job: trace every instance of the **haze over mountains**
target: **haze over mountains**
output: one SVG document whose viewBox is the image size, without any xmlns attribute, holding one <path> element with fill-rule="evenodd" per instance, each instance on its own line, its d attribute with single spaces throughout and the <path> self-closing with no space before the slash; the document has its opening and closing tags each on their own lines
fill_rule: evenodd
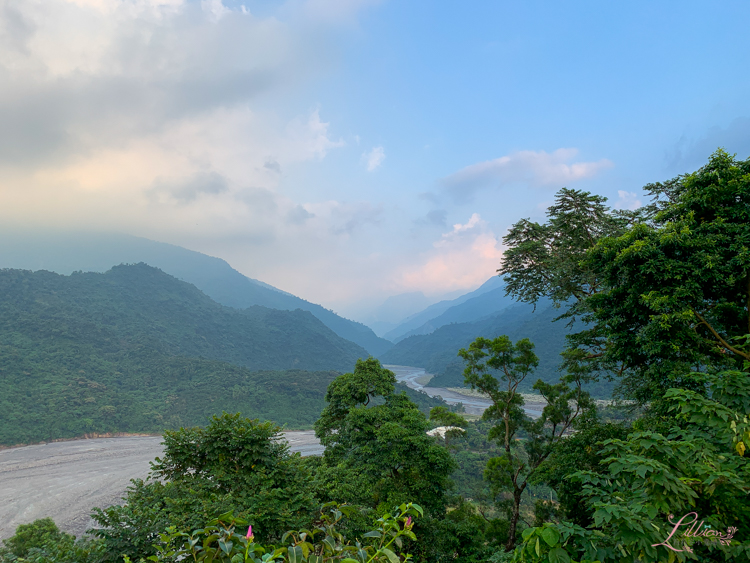
<svg viewBox="0 0 750 563">
<path fill-rule="evenodd" d="M 503 282 L 498 276 L 493 276 L 476 290 L 469 292 L 451 300 L 444 300 L 429 306 L 405 319 L 396 327 L 386 333 L 384 337 L 393 342 L 398 342 L 409 336 L 421 334 L 428 334 L 446 324 L 473 321 L 500 311 L 516 303 L 513 298 L 505 295 L 505 287 Z"/>
<path fill-rule="evenodd" d="M 39 233 L 8 231 L 0 233 L 0 267 L 33 270 L 47 270 L 63 274 L 79 271 L 105 272 L 117 264 L 145 263 L 158 268 L 169 274 L 192 284 L 214 300 L 223 305 L 240 309 L 257 305 L 284 310 L 302 309 L 310 312 L 338 335 L 357 344 L 376 356 L 390 348 L 393 343 L 378 337 L 368 326 L 344 318 L 321 306 L 309 302 L 257 280 L 249 278 L 236 271 L 224 260 L 176 246 L 129 235 L 98 233 Z"/>
<path fill-rule="evenodd" d="M 376 310 L 380 318 L 389 318 L 391 329 L 381 338 L 363 324 L 342 318 L 329 310 L 239 273 L 223 260 L 175 246 L 128 235 L 75 233 L 35 234 L 14 232 L 0 236 L 0 267 L 51 271 L 66 274 L 77 271 L 107 272 L 119 263 L 146 263 L 195 286 L 194 297 L 204 305 L 212 299 L 225 307 L 221 314 L 233 319 L 240 312 L 246 324 L 255 318 L 257 330 L 251 337 L 256 346 L 251 354 L 231 343 L 242 334 L 223 333 L 218 342 L 185 341 L 181 347 L 172 341 L 171 353 L 183 354 L 188 349 L 208 360 L 224 361 L 253 370 L 281 370 L 292 369 L 349 371 L 358 357 L 376 356 L 385 363 L 417 366 L 436 375 L 431 386 L 463 386 L 462 365 L 456 353 L 479 336 L 492 337 L 505 334 L 515 340 L 528 336 L 536 344 L 540 365 L 534 377 L 555 382 L 559 377 L 557 367 L 568 329 L 561 323 L 551 322 L 560 313 L 548 303 L 539 303 L 535 312 L 532 306 L 518 303 L 506 295 L 503 281 L 495 275 L 474 291 L 420 308 L 430 301 L 419 292 L 392 297 Z M 285 331 L 297 326 L 299 333 L 275 339 L 262 332 L 275 324 Z M 105 279 L 121 278 L 129 269 L 115 268 Z M 420 309 L 398 323 L 393 322 L 401 312 Z M 194 312 L 182 312 L 189 326 Z M 296 355 L 292 352 L 299 346 L 307 352 Z M 607 395 L 606 387 L 592 392 Z"/>
</svg>

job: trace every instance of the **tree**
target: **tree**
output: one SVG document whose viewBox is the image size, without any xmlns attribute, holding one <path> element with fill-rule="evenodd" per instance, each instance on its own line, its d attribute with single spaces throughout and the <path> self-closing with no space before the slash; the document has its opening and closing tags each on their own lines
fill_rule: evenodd
<svg viewBox="0 0 750 563">
<path fill-rule="evenodd" d="M 619 373 L 622 367 L 605 355 L 606 337 L 602 328 L 594 322 L 588 299 L 604 289 L 599 272 L 584 261 L 588 253 L 604 238 L 622 234 L 630 224 L 644 216 L 642 212 L 611 211 L 606 205 L 607 198 L 582 191 L 563 188 L 556 195 L 554 205 L 547 209 L 547 223 L 541 224 L 524 218 L 513 225 L 502 241 L 507 247 L 498 273 L 506 283 L 506 294 L 516 297 L 520 301 L 534 304 L 546 298 L 563 311 L 556 320 L 565 319 L 571 325 L 577 321 L 582 322 L 578 331 L 567 336 L 568 345 L 563 353 L 562 369 L 588 381 L 595 380 L 603 373 Z"/>
<path fill-rule="evenodd" d="M 532 344 L 527 338 L 513 344 L 506 335 L 493 339 L 477 338 L 468 349 L 460 349 L 459 354 L 467 363 L 464 373 L 467 384 L 489 396 L 493 403 L 483 414 L 483 419 L 496 421 L 488 437 L 497 441 L 505 450 L 504 455 L 490 459 L 485 474 L 495 494 L 502 498 L 501 503 L 508 511 L 510 525 L 505 549 L 510 552 L 515 547 L 522 495 L 539 467 L 550 455 L 565 433 L 572 428 L 579 416 L 593 410 L 593 405 L 587 393 L 581 390 L 582 381 L 578 379 L 573 390 L 565 383 L 551 385 L 539 380 L 534 385 L 547 402 L 539 419 L 531 420 L 523 410 L 524 401 L 517 388 L 538 363 Z M 527 437 L 520 442 L 514 438 L 519 431 L 523 431 Z"/>
<path fill-rule="evenodd" d="M 750 463 L 744 455 L 750 448 L 750 384 L 746 372 L 730 371 L 716 374 L 694 373 L 688 376 L 699 381 L 697 387 L 707 388 L 709 397 L 687 389 L 669 389 L 665 395 L 665 402 L 676 421 L 667 433 L 655 432 L 636 423 L 635 430 L 624 439 L 604 440 L 602 471 L 581 471 L 570 477 L 583 484 L 585 504 L 593 513 L 593 530 L 599 539 L 593 544 L 582 541 L 579 545 L 587 558 L 635 563 L 641 561 L 668 561 L 691 559 L 703 561 L 747 560 L 750 550 L 747 530 L 742 528 L 750 516 L 750 504 L 746 501 L 750 488 Z M 724 536 L 727 542 L 721 544 L 719 536 Z M 696 515 L 695 526 L 688 525 Z M 691 527 L 695 533 L 685 535 Z"/>
<path fill-rule="evenodd" d="M 509 246 L 499 272 L 508 283 L 508 293 L 530 303 L 545 297 L 566 308 L 561 318 L 584 320 L 584 329 L 569 336 L 562 369 L 590 379 L 605 371 L 621 378 L 619 393 L 642 404 L 660 400 L 667 388 L 692 386 L 696 382 L 683 376 L 693 370 L 740 368 L 743 360 L 750 358 L 750 351 L 741 339 L 750 328 L 750 160 L 739 161 L 720 149 L 710 157 L 708 164 L 696 172 L 645 187 L 654 198 L 652 203 L 634 212 L 609 211 L 605 198 L 567 189 L 560 190 L 543 226 L 523 219 L 514 225 L 503 241 Z"/>
<path fill-rule="evenodd" d="M 618 237 L 601 240 L 582 263 L 597 272 L 606 290 L 590 298 L 589 303 L 596 323 L 604 328 L 608 344 L 606 354 L 609 360 L 627 365 L 623 386 L 629 396 L 643 402 L 660 398 L 670 387 L 693 388 L 697 381 L 684 375 L 696 370 L 742 369 L 743 361 L 750 360 L 745 334 L 750 330 L 750 160 L 738 161 L 720 149 L 711 156 L 707 165 L 694 173 L 681 176 L 666 183 L 646 186 L 655 197 L 652 221 L 638 223 Z"/>
<path fill-rule="evenodd" d="M 326 448 L 321 462 L 316 469 L 322 490 L 321 496 L 336 501 L 354 503 L 369 507 L 390 506 L 415 499 L 430 516 L 442 516 L 445 509 L 444 491 L 450 486 L 449 476 L 456 465 L 448 451 L 437 444 L 434 439 L 426 434 L 429 424 L 423 413 L 403 394 L 394 394 L 395 376 L 374 358 L 357 361 L 354 372 L 343 374 L 330 384 L 326 396 L 327 404 L 315 426 L 316 434 Z"/>
<path fill-rule="evenodd" d="M 585 424 L 579 424 L 576 432 L 561 441 L 533 477 L 532 484 L 544 483 L 553 488 L 557 495 L 558 505 L 556 510 L 542 521 L 550 521 L 550 515 L 586 528 L 593 523 L 593 510 L 586 505 L 581 483 L 570 479 L 571 474 L 583 470 L 602 473 L 605 469 L 600 464 L 607 456 L 598 444 L 609 439 L 625 439 L 630 429 L 626 424 L 599 421 L 592 417 L 587 419 Z"/>
<path fill-rule="evenodd" d="M 299 455 L 290 453 L 288 444 L 279 436 L 280 428 L 274 424 L 224 413 L 212 418 L 206 428 L 185 428 L 164 433 L 164 455 L 152 465 L 152 473 L 147 481 L 135 480 L 125 496 L 126 505 L 96 511 L 94 517 L 102 528 L 95 530 L 96 535 L 103 538 L 114 555 L 125 553 L 135 560 L 153 554 L 153 543 L 170 525 L 182 530 L 198 529 L 206 522 L 230 511 L 254 525 L 258 538 L 264 541 L 277 541 L 286 530 L 307 525 L 318 504 L 308 487 L 309 475 Z"/>
<path fill-rule="evenodd" d="M 13 563 L 31 561 L 38 563 L 100 563 L 104 552 L 103 543 L 99 540 L 85 537 L 77 541 L 73 535 L 60 531 L 52 519 L 46 518 L 36 520 L 28 524 L 19 525 L 13 537 L 3 540 L 3 545 L 0 549 L 0 563 Z"/>
</svg>

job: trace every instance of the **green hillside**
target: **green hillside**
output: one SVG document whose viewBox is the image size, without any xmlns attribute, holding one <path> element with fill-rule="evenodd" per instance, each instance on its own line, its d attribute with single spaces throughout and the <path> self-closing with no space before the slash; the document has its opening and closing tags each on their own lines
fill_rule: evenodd
<svg viewBox="0 0 750 563">
<path fill-rule="evenodd" d="M 197 424 L 220 410 L 237 411 L 295 425 L 310 424 L 318 417 L 326 387 L 339 370 L 351 369 L 358 357 L 366 357 L 366 351 L 336 336 L 306 311 L 277 311 L 259 307 L 238 311 L 216 304 L 192 286 L 145 265 L 115 267 L 106 274 L 75 274 L 67 277 L 47 272 L 0 270 L 0 443 L 11 444 L 68 437 L 95 432 L 156 432 L 168 427 Z M 319 372 L 254 372 L 250 371 L 304 368 Z"/>
<path fill-rule="evenodd" d="M 241 412 L 244 416 L 269 420 L 295 428 L 312 426 L 325 405 L 324 398 L 328 384 L 339 374 L 334 371 L 253 371 L 224 362 L 164 355 L 145 346 L 109 352 L 70 340 L 46 345 L 37 343 L 32 351 L 18 339 L 13 347 L 4 342 L 0 347 L 0 445 L 13 445 L 95 434 L 126 432 L 135 433 L 159 433 L 166 429 L 202 425 L 212 414 Z M 440 403 L 424 394 L 399 386 L 425 410 Z"/>
<path fill-rule="evenodd" d="M 493 338 L 505 334 L 514 341 L 528 337 L 535 345 L 535 352 L 539 358 L 539 365 L 530 379 L 524 382 L 524 390 L 529 390 L 537 378 L 551 383 L 559 380 L 560 374 L 557 370 L 568 330 L 564 321 L 552 322 L 561 312 L 552 306 L 540 307 L 534 313 L 532 305 L 517 304 L 489 317 L 473 322 L 447 324 L 426 335 L 415 335 L 398 342 L 392 349 L 379 357 L 383 363 L 421 367 L 436 375 L 429 383 L 434 387 L 464 387 L 463 363 L 457 356 L 458 349 L 466 347 L 479 336 Z M 609 396 L 612 388 L 609 384 L 603 383 L 591 387 L 589 391 L 598 396 Z"/>
<path fill-rule="evenodd" d="M 116 267 L 105 274 L 87 273 L 64 276 L 42 271 L 34 273 L 14 270 L 0 270 L 0 335 L 4 338 L 25 336 L 34 340 L 61 339 L 95 343 L 102 350 L 115 350 L 144 344 L 167 354 L 225 361 L 255 370 L 299 369 L 318 370 L 347 370 L 360 358 L 369 356 L 364 349 L 337 336 L 307 311 L 280 311 L 258 306 L 239 311 L 219 305 L 191 285 L 180 281 L 154 268 L 140 264 Z"/>
<path fill-rule="evenodd" d="M 106 272 L 115 264 L 128 263 L 146 263 L 195 286 L 215 301 L 226 306 L 243 309 L 257 305 L 275 309 L 308 311 L 340 337 L 355 343 L 374 355 L 382 353 L 392 346 L 391 342 L 377 337 L 371 329 L 364 325 L 344 318 L 325 308 L 243 275 L 234 269 L 224 260 L 176 246 L 129 235 L 106 233 L 86 233 L 43 231 L 41 233 L 0 227 L 0 268 L 46 270 L 67 275 L 75 271 Z"/>
<path fill-rule="evenodd" d="M 259 306 L 240 311 L 218 305 L 193 287 L 146 265 L 119 266 L 104 274 L 87 273 L 64 276 L 42 271 L 0 270 L 0 444 L 7 445 L 114 432 L 160 432 L 165 429 L 203 424 L 210 415 L 228 411 L 298 427 L 311 425 L 320 415 L 327 386 L 340 371 L 351 371 L 358 357 L 367 357 L 366 351 L 334 334 L 308 312 L 271 310 Z M 422 394 L 418 397 L 422 403 L 438 404 Z"/>
</svg>

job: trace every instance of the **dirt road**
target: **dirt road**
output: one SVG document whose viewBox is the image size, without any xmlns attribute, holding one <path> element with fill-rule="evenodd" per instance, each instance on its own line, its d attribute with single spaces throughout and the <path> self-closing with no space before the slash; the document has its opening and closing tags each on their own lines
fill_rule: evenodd
<svg viewBox="0 0 750 563">
<path fill-rule="evenodd" d="M 0 450 L 0 539 L 11 537 L 18 525 L 45 517 L 52 517 L 61 529 L 78 536 L 93 525 L 89 515 L 93 507 L 106 507 L 119 502 L 131 479 L 145 477 L 149 471 L 149 462 L 162 453 L 161 437 L 120 437 L 60 442 Z M 293 451 L 300 452 L 303 456 L 321 454 L 322 448 L 311 431 L 285 433 Z"/>
</svg>

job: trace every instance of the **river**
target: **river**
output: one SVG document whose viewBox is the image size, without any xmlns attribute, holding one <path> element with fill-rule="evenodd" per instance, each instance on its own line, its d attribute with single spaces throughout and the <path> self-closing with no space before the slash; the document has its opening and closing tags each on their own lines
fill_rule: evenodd
<svg viewBox="0 0 750 563">
<path fill-rule="evenodd" d="M 424 369 L 410 366 L 390 365 L 383 365 L 394 373 L 397 380 L 404 383 L 409 387 L 415 390 L 427 393 L 430 397 L 440 397 L 447 403 L 453 405 L 462 403 L 467 414 L 481 414 L 492 404 L 490 400 L 479 397 L 464 395 L 445 388 L 424 386 L 415 381 L 428 373 Z M 541 408 L 537 405 L 524 406 L 525 413 L 532 418 L 539 418 L 541 415 Z"/>
</svg>

